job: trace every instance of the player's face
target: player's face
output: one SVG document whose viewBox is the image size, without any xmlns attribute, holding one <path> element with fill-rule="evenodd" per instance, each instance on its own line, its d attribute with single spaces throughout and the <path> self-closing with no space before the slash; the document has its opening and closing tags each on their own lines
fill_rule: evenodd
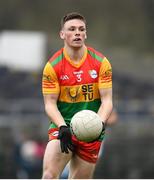
<svg viewBox="0 0 154 180">
<path fill-rule="evenodd" d="M 65 23 L 63 28 L 60 33 L 60 38 L 64 40 L 65 45 L 67 45 L 71 47 L 78 47 L 78 48 L 83 46 L 84 44 L 85 39 L 87 38 L 86 33 L 86 26 L 84 22 L 80 20 L 76 19 L 72 19 L 74 20 L 70 20 Z"/>
</svg>

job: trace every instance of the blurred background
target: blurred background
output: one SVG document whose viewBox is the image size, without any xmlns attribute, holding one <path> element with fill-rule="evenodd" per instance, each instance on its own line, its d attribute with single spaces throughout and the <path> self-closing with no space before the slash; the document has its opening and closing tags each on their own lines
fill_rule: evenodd
<svg viewBox="0 0 154 180">
<path fill-rule="evenodd" d="M 43 67 L 51 55 L 63 45 L 59 37 L 60 24 L 60 20 L 63 15 L 69 12 L 78 11 L 86 17 L 88 24 L 88 35 L 87 44 L 102 52 L 110 61 L 113 67 L 113 78 L 114 106 L 117 113 L 116 123 L 109 125 L 106 131 L 106 138 L 103 150 L 94 177 L 97 178 L 154 178 L 154 139 L 154 71 L 153 73 L 154 64 L 154 0 L 94 0 L 58 0 L 54 1 L 48 0 L 0 0 L 0 178 L 32 178 L 40 178 L 42 171 L 42 159 L 45 147 L 48 140 L 47 132 L 48 126 L 48 119 L 44 111 L 44 106 L 41 91 L 41 79 Z"/>
</svg>

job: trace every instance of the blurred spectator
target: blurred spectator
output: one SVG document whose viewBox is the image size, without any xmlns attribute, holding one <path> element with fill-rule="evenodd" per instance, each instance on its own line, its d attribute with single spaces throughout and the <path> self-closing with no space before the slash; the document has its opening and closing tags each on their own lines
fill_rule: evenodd
<svg viewBox="0 0 154 180">
<path fill-rule="evenodd" d="M 19 144 L 18 144 L 15 152 L 15 156 L 17 165 L 17 178 L 21 179 L 25 178 L 24 179 L 28 178 L 33 179 L 40 178 L 42 170 L 42 166 L 43 156 L 45 148 L 45 144 L 40 141 L 38 141 L 31 139 L 27 139 L 25 140 Z"/>
</svg>

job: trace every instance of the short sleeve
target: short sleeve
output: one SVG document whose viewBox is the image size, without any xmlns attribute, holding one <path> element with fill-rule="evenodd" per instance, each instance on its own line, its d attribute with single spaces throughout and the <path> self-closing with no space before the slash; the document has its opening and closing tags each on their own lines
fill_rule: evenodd
<svg viewBox="0 0 154 180">
<path fill-rule="evenodd" d="M 42 93 L 45 94 L 50 94 L 55 93 L 53 94 L 58 94 L 60 90 L 59 85 L 58 79 L 54 69 L 53 68 L 49 62 L 45 65 L 43 72 L 42 83 Z"/>
<path fill-rule="evenodd" d="M 112 68 L 110 63 L 106 57 L 105 57 L 102 62 L 99 73 L 99 81 L 98 83 L 99 89 L 102 88 L 111 88 L 112 86 Z"/>
</svg>

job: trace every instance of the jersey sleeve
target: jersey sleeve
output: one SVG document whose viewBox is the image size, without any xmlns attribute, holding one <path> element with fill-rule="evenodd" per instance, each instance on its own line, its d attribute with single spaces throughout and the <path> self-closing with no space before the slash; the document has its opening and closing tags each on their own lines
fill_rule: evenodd
<svg viewBox="0 0 154 180">
<path fill-rule="evenodd" d="M 55 94 L 59 94 L 59 90 L 60 91 L 58 79 L 54 69 L 53 68 L 49 62 L 48 61 L 44 68 L 43 72 L 42 83 L 42 93 L 45 94 L 50 94 L 54 93 Z"/>
<path fill-rule="evenodd" d="M 110 63 L 106 57 L 105 57 L 102 62 L 99 73 L 99 78 L 98 85 L 99 89 L 102 88 L 111 88 L 112 86 L 112 68 Z"/>
</svg>

